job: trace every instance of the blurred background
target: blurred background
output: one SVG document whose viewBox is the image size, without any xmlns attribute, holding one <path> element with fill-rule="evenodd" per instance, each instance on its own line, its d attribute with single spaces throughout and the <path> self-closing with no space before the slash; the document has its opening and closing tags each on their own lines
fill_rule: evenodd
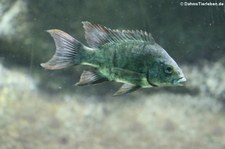
<svg viewBox="0 0 225 149">
<path fill-rule="evenodd" d="M 42 148 L 53 149 L 122 149 L 127 148 L 134 149 L 138 148 L 143 149 L 155 148 L 160 149 L 213 149 L 225 149 L 225 42 L 225 0 L 212 0 L 207 2 L 223 4 L 223 6 L 181 6 L 185 1 L 173 0 L 169 1 L 147 0 L 95 0 L 91 1 L 85 0 L 53 0 L 49 1 L 43 0 L 0 0 L 0 149 L 38 149 Z M 79 79 L 80 73 L 90 67 L 78 66 L 62 70 L 52 71 L 46 70 L 40 67 L 40 63 L 47 61 L 53 54 L 55 49 L 53 40 L 45 30 L 56 28 L 63 30 L 86 44 L 81 21 L 87 21 L 104 25 L 113 29 L 140 29 L 150 32 L 158 43 L 173 57 L 183 70 L 188 80 L 184 87 L 176 87 L 143 89 L 125 96 L 113 97 L 111 96 L 122 84 L 109 82 L 93 86 L 75 87 L 74 85 Z M 206 2 L 202 0 L 198 2 Z"/>
</svg>

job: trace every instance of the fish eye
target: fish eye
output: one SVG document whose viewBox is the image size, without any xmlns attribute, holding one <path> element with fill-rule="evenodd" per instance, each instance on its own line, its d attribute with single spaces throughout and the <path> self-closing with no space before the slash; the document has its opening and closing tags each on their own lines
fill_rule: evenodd
<svg viewBox="0 0 225 149">
<path fill-rule="evenodd" d="M 173 67 L 171 66 L 167 66 L 169 65 L 166 66 L 164 71 L 166 72 L 164 73 L 171 74 L 173 71 Z"/>
</svg>

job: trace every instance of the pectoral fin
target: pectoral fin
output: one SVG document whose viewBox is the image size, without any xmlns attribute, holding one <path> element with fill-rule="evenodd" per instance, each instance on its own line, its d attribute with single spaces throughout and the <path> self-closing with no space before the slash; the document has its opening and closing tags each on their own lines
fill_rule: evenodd
<svg viewBox="0 0 225 149">
<path fill-rule="evenodd" d="M 129 93 L 134 91 L 140 88 L 140 86 L 138 86 L 130 84 L 123 84 L 119 90 L 115 93 L 114 92 L 113 96 L 117 96 Z"/>
<path fill-rule="evenodd" d="M 83 71 L 83 73 L 81 74 L 79 82 L 74 85 L 78 86 L 82 86 L 84 85 L 95 84 L 100 83 L 108 80 L 108 79 L 102 76 L 98 73 L 97 72 Z"/>
</svg>

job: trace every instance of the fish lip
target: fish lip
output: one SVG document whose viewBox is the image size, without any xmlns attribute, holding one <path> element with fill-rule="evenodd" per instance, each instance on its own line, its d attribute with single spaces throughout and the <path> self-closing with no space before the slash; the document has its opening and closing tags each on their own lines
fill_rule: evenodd
<svg viewBox="0 0 225 149">
<path fill-rule="evenodd" d="M 185 85 L 183 84 L 188 80 L 184 77 L 180 77 L 176 82 L 177 85 L 181 86 Z"/>
</svg>

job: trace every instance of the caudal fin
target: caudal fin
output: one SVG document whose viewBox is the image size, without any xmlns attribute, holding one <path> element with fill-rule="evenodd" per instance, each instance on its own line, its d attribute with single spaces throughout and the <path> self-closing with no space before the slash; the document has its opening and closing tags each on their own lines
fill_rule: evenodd
<svg viewBox="0 0 225 149">
<path fill-rule="evenodd" d="M 52 70 L 56 69 L 60 69 L 68 67 L 74 65 L 80 64 L 81 60 L 81 52 L 83 47 L 82 43 L 81 43 L 74 38 L 68 34 L 60 30 L 56 29 L 46 31 L 53 37 L 55 43 L 56 49 L 55 53 L 51 59 L 47 62 L 46 63 L 42 63 L 41 66 L 46 69 L 50 69 Z"/>
</svg>

